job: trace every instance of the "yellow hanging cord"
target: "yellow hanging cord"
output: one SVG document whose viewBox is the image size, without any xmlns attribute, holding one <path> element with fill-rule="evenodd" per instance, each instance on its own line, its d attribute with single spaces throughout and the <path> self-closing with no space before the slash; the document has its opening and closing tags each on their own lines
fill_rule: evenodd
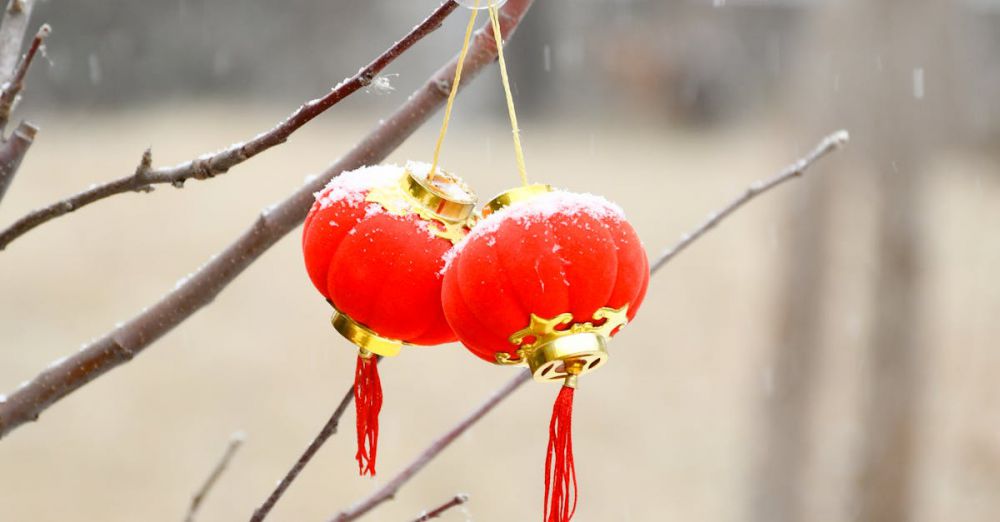
<svg viewBox="0 0 1000 522">
<path fill-rule="evenodd" d="M 517 120 L 514 101 L 509 82 L 503 51 L 503 40 L 500 27 L 498 11 L 493 0 L 489 0 L 489 12 L 492 26 L 497 47 L 501 78 L 505 93 L 512 129 L 515 152 L 519 174 L 523 185 L 529 186 L 523 150 L 520 139 L 520 132 Z"/>
<path fill-rule="evenodd" d="M 454 103 L 460 84 L 463 67 L 469 48 L 472 34 L 477 17 L 480 0 L 476 0 L 472 12 L 466 31 L 462 48 L 458 60 L 454 80 L 449 95 L 446 106 L 444 119 L 435 148 L 433 159 L 432 167 L 428 175 L 428 179 L 433 181 L 437 175 L 437 169 L 439 162 L 441 149 L 446 135 Z"/>
</svg>

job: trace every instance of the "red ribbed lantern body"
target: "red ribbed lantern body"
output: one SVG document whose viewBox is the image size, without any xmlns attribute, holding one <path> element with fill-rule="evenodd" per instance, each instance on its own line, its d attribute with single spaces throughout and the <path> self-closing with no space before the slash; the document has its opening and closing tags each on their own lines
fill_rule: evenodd
<svg viewBox="0 0 1000 522">
<path fill-rule="evenodd" d="M 528 326 L 531 314 L 545 319 L 571 312 L 574 323 L 595 322 L 594 314 L 603 307 L 618 310 L 626 306 L 629 321 L 634 317 L 644 298 L 649 279 L 648 259 L 637 235 L 620 208 L 597 196 L 556 191 L 544 194 L 496 212 L 485 219 L 451 252 L 445 277 L 442 297 L 446 318 L 463 344 L 476 355 L 489 362 L 496 362 L 498 352 L 516 358 L 517 347 L 509 338 Z"/>
<path fill-rule="evenodd" d="M 453 341 L 455 336 L 444 317 L 441 302 L 443 255 L 454 246 L 449 240 L 438 237 L 432 232 L 434 226 L 415 212 L 392 212 L 385 205 L 369 200 L 371 192 L 398 184 L 405 171 L 400 167 L 386 165 L 363 168 L 340 176 L 320 192 L 305 221 L 302 243 L 307 271 L 314 285 L 339 311 L 384 337 L 418 345 L 433 345 Z"/>
</svg>

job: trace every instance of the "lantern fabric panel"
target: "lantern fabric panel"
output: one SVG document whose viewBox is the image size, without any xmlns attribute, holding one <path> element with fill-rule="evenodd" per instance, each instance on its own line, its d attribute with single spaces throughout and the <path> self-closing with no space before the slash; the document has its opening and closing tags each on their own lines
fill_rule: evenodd
<svg viewBox="0 0 1000 522">
<path fill-rule="evenodd" d="M 635 317 L 648 283 L 648 262 L 638 237 L 619 207 L 598 196 L 557 191 L 540 195 L 489 215 L 449 254 L 442 299 L 449 322 L 468 349 L 484 360 L 495 362 L 496 352 L 516 353 L 517 347 L 510 342 L 510 336 L 527 326 L 530 314 L 549 319 L 569 311 L 575 323 L 595 322 L 594 313 L 604 307 L 618 309 L 628 305 L 627 317 Z"/>
<path fill-rule="evenodd" d="M 404 172 L 429 168 L 426 164 L 410 163 L 406 169 L 391 165 L 367 167 L 341 175 L 320 192 L 306 222 L 303 234 L 303 246 L 307 271 L 315 286 L 339 311 L 383 337 L 421 345 L 434 345 L 456 340 L 446 320 L 440 303 L 443 257 L 453 246 L 451 242 L 433 233 L 440 226 L 409 210 L 415 207 L 413 202 L 400 197 L 386 204 L 369 200 L 372 190 L 384 191 L 399 185 Z"/>
<path fill-rule="evenodd" d="M 440 297 L 444 254 L 452 247 L 451 243 L 431 234 L 426 223 L 421 222 L 415 215 L 397 216 L 385 213 L 378 213 L 359 223 L 343 240 L 331 259 L 328 283 L 329 295 L 337 309 L 385 337 L 402 340 L 414 344 L 439 344 L 457 339 L 444 318 Z"/>
</svg>

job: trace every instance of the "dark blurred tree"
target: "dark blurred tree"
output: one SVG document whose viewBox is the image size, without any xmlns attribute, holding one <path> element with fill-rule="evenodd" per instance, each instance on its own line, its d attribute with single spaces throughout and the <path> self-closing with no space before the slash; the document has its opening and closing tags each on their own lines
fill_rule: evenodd
<svg viewBox="0 0 1000 522">
<path fill-rule="evenodd" d="M 833 288 L 842 283 L 831 269 L 831 259 L 839 244 L 832 239 L 853 236 L 852 246 L 871 237 L 874 279 L 870 292 L 871 326 L 866 339 L 866 375 L 862 377 L 861 436 L 853 493 L 842 515 L 865 522 L 897 522 L 911 519 L 912 494 L 926 347 L 921 343 L 921 258 L 922 179 L 928 159 L 954 136 L 963 123 L 955 118 L 955 4 L 947 0 L 848 0 L 818 8 L 801 55 L 796 97 L 790 97 L 796 126 L 810 134 L 834 124 L 850 129 L 856 145 L 850 153 L 854 168 L 809 185 L 806 196 L 788 210 L 793 233 L 789 241 L 776 345 L 774 354 L 775 396 L 766 406 L 764 444 L 753 510 L 754 520 L 772 522 L 813 520 L 802 501 L 805 496 L 803 470 L 818 441 L 809 439 L 820 372 L 818 367 L 823 329 L 831 315 L 823 304 Z M 873 189 L 874 231 L 834 230 L 839 220 L 831 212 L 852 207 L 842 199 L 859 192 L 848 187 Z"/>
</svg>

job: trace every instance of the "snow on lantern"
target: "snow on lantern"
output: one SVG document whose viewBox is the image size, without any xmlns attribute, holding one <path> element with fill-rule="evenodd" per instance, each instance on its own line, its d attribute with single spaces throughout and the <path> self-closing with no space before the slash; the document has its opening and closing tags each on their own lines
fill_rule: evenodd
<svg viewBox="0 0 1000 522">
<path fill-rule="evenodd" d="M 601 367 L 608 359 L 607 343 L 633 317 L 642 303 L 649 280 L 648 261 L 640 241 L 621 208 L 599 196 L 555 190 L 547 185 L 528 185 L 502 193 L 484 207 L 483 218 L 447 256 L 442 299 L 447 320 L 463 344 L 480 359 L 500 365 L 526 365 L 536 381 L 564 383 L 553 409 L 546 463 L 544 519 L 549 522 L 570 520 L 575 512 L 577 497 L 576 476 L 572 452 L 571 427 L 573 397 L 579 376 Z"/>
<path fill-rule="evenodd" d="M 302 243 L 307 272 L 313 283 L 334 309 L 332 321 L 335 330 L 358 347 L 354 394 L 356 403 L 358 444 L 357 458 L 361 474 L 374 475 L 378 440 L 378 416 L 382 403 L 382 391 L 377 369 L 378 357 L 396 356 L 404 345 L 435 345 L 456 340 L 455 335 L 445 319 L 441 302 L 443 256 L 468 233 L 468 224 L 476 203 L 476 197 L 460 178 L 439 170 L 430 176 L 431 165 L 409 161 L 406 166 L 384 165 L 363 167 L 336 177 L 319 193 L 305 221 Z"/>
</svg>

